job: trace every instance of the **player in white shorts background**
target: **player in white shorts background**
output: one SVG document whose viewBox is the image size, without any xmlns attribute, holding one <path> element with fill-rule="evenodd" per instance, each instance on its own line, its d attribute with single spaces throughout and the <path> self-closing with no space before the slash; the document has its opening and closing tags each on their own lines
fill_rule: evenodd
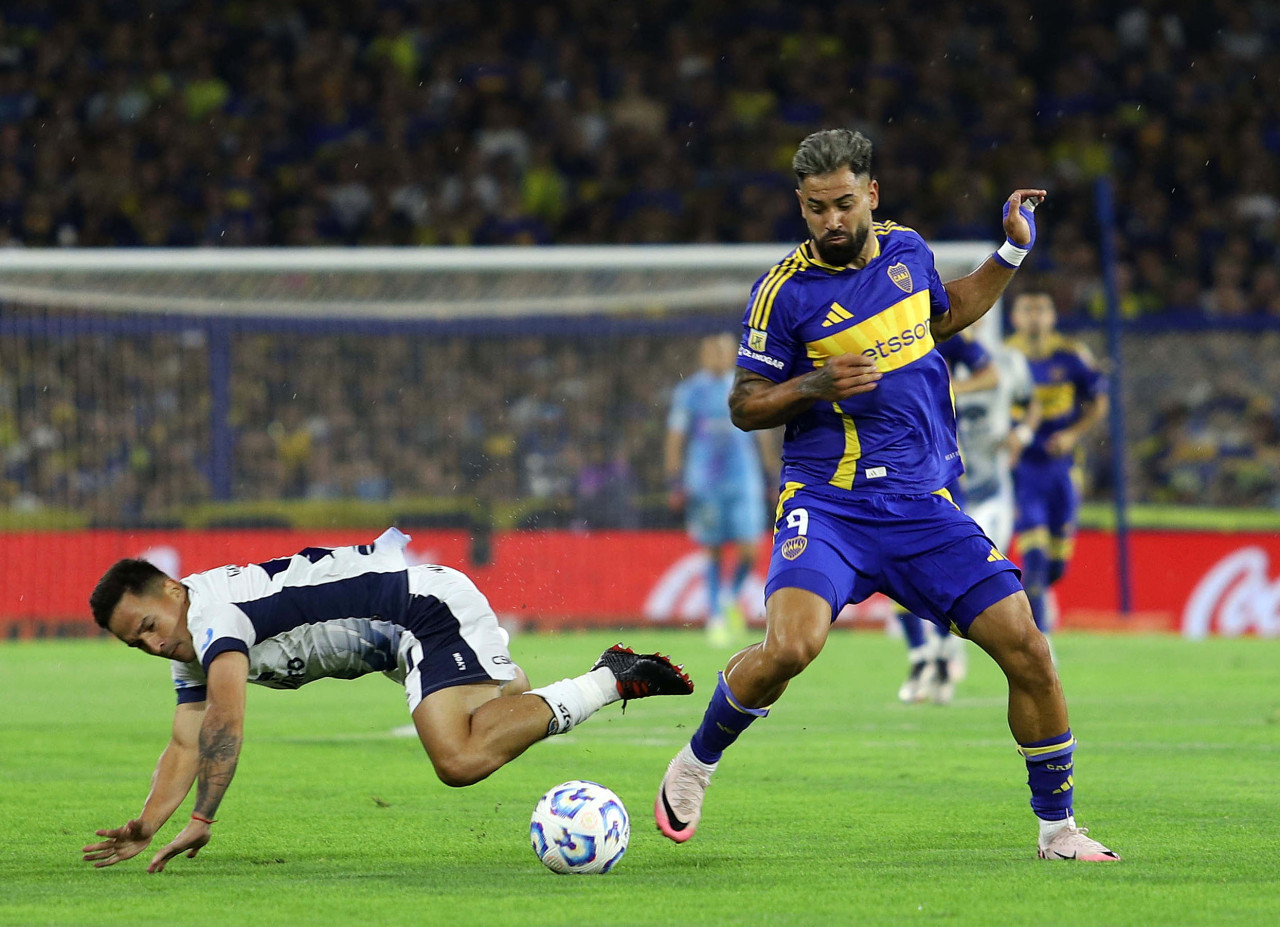
<svg viewBox="0 0 1280 927">
<path fill-rule="evenodd" d="M 1020 452 L 1030 441 L 1039 417 L 1030 370 L 1025 356 L 1013 346 L 1000 345 L 989 349 L 998 373 L 995 387 L 985 390 L 956 393 L 957 427 L 966 469 L 962 479 L 967 501 L 966 510 L 1001 550 L 1007 550 L 1012 538 L 1015 515 L 1012 469 Z M 1027 410 L 1015 427 L 1013 416 L 1015 405 Z"/>
<path fill-rule="evenodd" d="M 637 654 L 619 644 L 606 651 L 588 673 L 535 689 L 509 655 L 507 641 L 487 600 L 464 573 L 438 565 L 407 566 L 403 551 L 410 538 L 391 527 L 372 544 L 335 548 L 311 547 L 293 555 L 261 563 L 226 566 L 174 580 L 145 560 L 121 560 L 106 571 L 89 600 L 96 622 L 128 645 L 170 660 L 177 701 L 170 742 L 158 760 L 149 795 L 138 817 L 117 828 L 96 831 L 104 840 L 84 848 L 84 859 L 101 868 L 138 855 L 196 785 L 195 808 L 185 828 L 153 857 L 147 871 L 158 872 L 178 853 L 194 856 L 209 841 L 215 813 L 234 774 L 241 748 L 247 683 L 288 690 L 321 678 L 350 679 L 378 671 L 403 684 L 414 726 L 440 780 L 457 788 L 478 782 L 546 736 L 566 732 L 612 701 L 692 692 L 688 675 L 660 654 Z"/>
<path fill-rule="evenodd" d="M 965 500 L 964 508 L 1000 551 L 1007 551 L 1011 542 L 1015 518 L 1015 504 L 1012 470 L 1022 449 L 1031 441 L 1039 416 L 1030 369 L 1024 355 L 1012 346 L 1002 344 L 988 349 L 996 375 L 994 384 L 984 389 L 955 391 L 958 440 L 966 469 L 961 479 Z M 966 667 L 964 642 L 956 638 L 949 653 L 949 679 L 952 684 L 963 680 Z M 1018 424 L 1014 424 L 1014 407 L 1025 410 Z"/>
<path fill-rule="evenodd" d="M 1007 344 L 989 348 L 962 335 L 937 346 L 951 370 L 959 444 L 966 471 L 950 489 L 954 501 L 970 515 L 999 550 L 1007 550 L 1012 537 L 1015 513 L 1012 468 L 1018 452 L 1030 441 L 1038 417 L 1030 371 L 1024 355 Z M 898 692 L 900 701 L 909 703 L 929 700 L 942 705 L 951 702 L 956 684 L 964 679 L 967 665 L 964 641 L 938 628 L 927 628 L 917 615 L 899 615 L 908 644 L 909 673 Z M 1014 405 L 1025 409 L 1026 421 L 1013 428 Z"/>
</svg>

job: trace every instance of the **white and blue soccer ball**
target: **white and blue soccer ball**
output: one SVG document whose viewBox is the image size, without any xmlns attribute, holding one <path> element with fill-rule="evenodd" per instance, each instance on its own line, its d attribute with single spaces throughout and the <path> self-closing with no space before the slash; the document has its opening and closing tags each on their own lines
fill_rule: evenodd
<svg viewBox="0 0 1280 927">
<path fill-rule="evenodd" d="M 620 798 L 611 790 L 597 783 L 583 780 L 571 780 L 556 786 L 545 793 L 538 802 L 532 814 L 530 836 L 534 852 L 546 867 L 559 874 L 605 874 L 625 855 L 630 835 L 629 816 Z"/>
</svg>

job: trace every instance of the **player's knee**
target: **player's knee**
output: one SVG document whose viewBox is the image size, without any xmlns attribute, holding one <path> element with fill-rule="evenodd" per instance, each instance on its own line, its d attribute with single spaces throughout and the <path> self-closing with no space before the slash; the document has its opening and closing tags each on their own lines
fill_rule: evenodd
<svg viewBox="0 0 1280 927">
<path fill-rule="evenodd" d="M 1010 641 L 1000 662 L 1010 681 L 1027 691 L 1048 691 L 1058 687 L 1057 676 L 1047 638 L 1031 623 L 1023 633 Z"/>
<path fill-rule="evenodd" d="M 1055 684 L 1056 676 L 1047 640 L 1034 623 L 1029 602 L 1025 595 L 1010 596 L 989 608 L 976 618 L 969 630 L 969 636 L 992 656 L 1011 681 L 1028 688 Z"/>
<path fill-rule="evenodd" d="M 799 674 L 816 658 L 822 647 L 822 641 L 817 641 L 806 635 L 799 634 L 779 635 L 770 635 L 765 644 L 765 651 L 774 670 L 775 677 L 779 679 L 789 679 Z"/>
<path fill-rule="evenodd" d="M 817 657 L 824 645 L 831 625 L 831 607 L 824 599 L 812 592 L 796 588 L 784 588 L 771 594 L 766 604 L 767 629 L 760 656 L 774 682 L 784 682 L 798 674 Z"/>
<path fill-rule="evenodd" d="M 447 756 L 431 757 L 434 770 L 442 783 L 453 788 L 462 788 L 476 783 L 487 777 L 493 771 L 477 761 L 479 759 L 464 752 L 455 752 Z"/>
</svg>

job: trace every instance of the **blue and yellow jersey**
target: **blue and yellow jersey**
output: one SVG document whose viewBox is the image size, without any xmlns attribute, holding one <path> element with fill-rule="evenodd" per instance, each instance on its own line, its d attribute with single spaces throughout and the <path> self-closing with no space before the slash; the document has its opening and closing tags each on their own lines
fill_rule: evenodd
<svg viewBox="0 0 1280 927">
<path fill-rule="evenodd" d="M 1045 447 L 1050 436 L 1076 423 L 1081 417 L 1084 405 L 1096 398 L 1105 387 L 1103 376 L 1094 364 L 1088 349 L 1073 339 L 1054 333 L 1043 351 L 1033 352 L 1022 335 L 1012 335 L 1007 342 L 1026 356 L 1032 376 L 1035 396 L 1039 403 L 1042 417 L 1032 443 L 1023 451 L 1021 459 L 1031 463 L 1053 460 Z"/>
<path fill-rule="evenodd" d="M 819 402 L 787 423 L 783 449 L 782 483 L 823 484 L 854 492 L 929 493 L 946 486 L 962 473 L 947 364 L 934 348 L 930 321 L 951 306 L 929 249 L 918 233 L 888 221 L 873 223 L 877 252 L 863 269 L 842 268 L 822 263 L 811 241 L 799 247 L 754 284 L 746 313 L 737 365 L 779 383 L 821 367 L 829 357 L 858 352 L 874 358 L 884 375 L 874 390 L 835 403 Z"/>
</svg>

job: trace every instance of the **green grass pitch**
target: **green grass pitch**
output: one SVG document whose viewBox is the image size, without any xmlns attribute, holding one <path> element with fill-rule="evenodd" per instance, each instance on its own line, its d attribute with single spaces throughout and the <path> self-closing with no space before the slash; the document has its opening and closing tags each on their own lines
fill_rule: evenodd
<svg viewBox="0 0 1280 927">
<path fill-rule="evenodd" d="M 693 632 L 633 630 L 621 636 L 638 647 L 659 648 L 686 662 L 699 687 L 695 696 L 612 706 L 568 736 L 544 742 L 479 786 L 453 791 L 436 781 L 416 740 L 391 736 L 407 719 L 400 689 L 381 677 L 317 683 L 295 693 L 251 689 L 243 757 L 209 846 L 194 860 L 178 858 L 159 876 L 145 874 L 147 854 L 101 872 L 80 861 L 80 847 L 137 812 L 167 734 L 172 701 L 165 664 L 104 640 L 0 644 L 0 925 L 284 924 L 617 925 L 772 924 L 1280 924 L 1280 640 L 1185 641 L 1174 637 L 1061 634 L 1056 642 L 1076 734 L 1078 820 L 1125 857 L 1119 865 L 1038 862 L 1022 764 L 1004 724 L 1003 681 L 987 659 L 971 649 L 971 672 L 952 707 L 898 705 L 894 696 L 905 663 L 900 643 L 875 633 L 836 631 L 822 656 L 727 756 L 713 784 L 701 830 L 689 845 L 671 845 L 652 828 L 651 802 L 666 761 L 693 731 L 724 658 Z M 542 869 L 527 844 L 529 813 L 542 791 L 568 778 L 597 779 L 621 794 L 632 816 L 631 848 L 611 875 L 562 878 Z M 618 635 L 573 634 L 517 636 L 512 650 L 536 684 L 579 672 Z M 177 833 L 171 821 L 153 847 Z"/>
</svg>

